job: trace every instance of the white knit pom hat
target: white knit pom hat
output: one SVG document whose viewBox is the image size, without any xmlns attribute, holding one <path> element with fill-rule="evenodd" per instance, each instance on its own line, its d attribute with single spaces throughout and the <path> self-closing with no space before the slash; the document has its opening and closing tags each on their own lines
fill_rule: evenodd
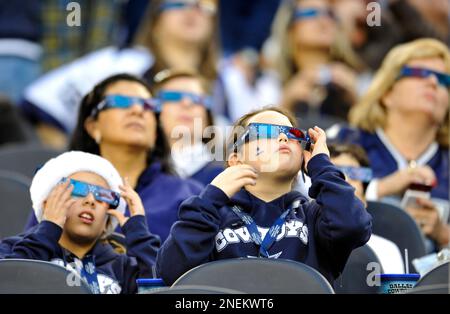
<svg viewBox="0 0 450 314">
<path fill-rule="evenodd" d="M 62 154 L 46 162 L 43 167 L 38 170 L 33 179 L 30 187 L 30 191 L 33 208 L 38 222 L 42 221 L 43 204 L 54 187 L 60 182 L 62 178 L 67 177 L 77 172 L 90 172 L 98 175 L 105 179 L 111 190 L 120 193 L 119 185 L 124 184 L 120 175 L 113 165 L 107 160 L 97 155 L 92 154 L 79 151 L 70 151 Z M 112 233 L 117 226 L 118 222 L 114 217 L 110 216 L 111 222 L 110 226 L 107 231 L 108 234 Z M 125 214 L 126 204 L 123 198 L 120 198 L 120 203 L 116 210 Z"/>
</svg>

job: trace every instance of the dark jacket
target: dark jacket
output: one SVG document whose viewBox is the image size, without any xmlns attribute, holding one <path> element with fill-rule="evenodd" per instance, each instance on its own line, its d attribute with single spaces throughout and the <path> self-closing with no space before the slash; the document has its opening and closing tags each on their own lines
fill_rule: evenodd
<svg viewBox="0 0 450 314">
<path fill-rule="evenodd" d="M 41 17 L 42 1 L 38 0 L 26 0 L 16 1 L 0 0 L 0 38 L 6 38 L 23 39 L 35 42 L 39 42 L 42 36 L 42 24 Z M 63 10 L 61 14 L 66 13 Z"/>
<path fill-rule="evenodd" d="M 252 217 L 263 237 L 281 213 L 290 207 L 295 200 L 299 200 L 300 206 L 294 211 L 290 212 L 269 252 L 270 258 L 284 258 L 304 263 L 318 270 L 331 282 L 341 273 L 352 250 L 366 243 L 371 235 L 371 217 L 366 211 L 361 201 L 355 197 L 353 188 L 345 181 L 345 177 L 330 161 L 327 155 L 321 154 L 312 158 L 308 164 L 308 170 L 312 180 L 312 186 L 308 194 L 316 200 L 310 202 L 300 192 L 292 191 L 268 203 L 262 201 L 243 189 L 230 199 L 217 187 L 210 185 L 198 196 L 192 197 L 182 204 L 179 214 L 179 221 L 174 224 L 169 237 L 158 252 L 157 263 L 157 272 L 167 284 L 171 284 L 185 272 L 201 264 L 216 260 L 243 257 L 258 257 L 260 248 L 251 241 L 248 229 L 237 215 L 229 207 L 237 204 Z"/>
<path fill-rule="evenodd" d="M 140 277 L 147 278 L 152 277 L 152 270 L 156 256 L 157 249 L 160 245 L 159 239 L 148 231 L 144 216 L 134 216 L 121 228 L 126 238 L 127 254 L 119 254 L 107 243 L 99 240 L 84 258 L 92 256 L 95 261 L 95 266 L 101 293 L 119 293 L 128 294 L 137 292 L 136 279 Z M 63 230 L 57 225 L 46 220 L 42 222 L 20 235 L 4 239 L 0 244 L 0 259 L 14 258 L 40 260 L 52 262 L 66 267 L 77 259 L 74 255 L 61 247 L 58 243 Z"/>
<path fill-rule="evenodd" d="M 338 142 L 359 144 L 366 152 L 368 156 L 373 173 L 374 178 L 383 178 L 399 170 L 397 162 L 388 148 L 376 133 L 371 133 L 363 130 L 343 126 L 339 130 L 339 132 L 334 140 Z M 449 165 L 449 151 L 446 147 L 439 146 L 434 155 L 430 157 L 426 164 L 434 171 L 437 179 L 437 185 L 431 191 L 431 197 L 440 199 L 449 200 L 449 176 L 450 172 Z"/>
<path fill-rule="evenodd" d="M 167 237 L 171 227 L 177 219 L 178 209 L 182 202 L 191 196 L 200 194 L 203 185 L 196 181 L 188 179 L 182 179 L 176 176 L 168 174 L 162 171 L 161 163 L 155 162 L 146 169 L 140 176 L 135 190 L 139 194 L 146 212 L 147 223 L 150 231 L 161 238 L 162 243 Z M 27 224 L 26 229 L 38 224 L 33 213 Z M 128 207 L 125 214 L 129 216 Z M 120 232 L 120 227 L 115 231 Z"/>
</svg>

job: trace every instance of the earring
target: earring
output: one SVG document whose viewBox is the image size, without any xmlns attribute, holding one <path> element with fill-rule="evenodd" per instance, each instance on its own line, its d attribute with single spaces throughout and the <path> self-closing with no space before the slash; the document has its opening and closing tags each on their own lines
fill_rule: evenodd
<svg viewBox="0 0 450 314">
<path fill-rule="evenodd" d="M 99 133 L 98 132 L 95 136 L 95 142 L 99 145 L 101 141 L 101 134 Z"/>
</svg>

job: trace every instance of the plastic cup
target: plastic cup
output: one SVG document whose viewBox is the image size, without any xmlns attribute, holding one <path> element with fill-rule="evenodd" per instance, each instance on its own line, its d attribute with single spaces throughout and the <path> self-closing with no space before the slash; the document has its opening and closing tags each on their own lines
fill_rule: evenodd
<svg viewBox="0 0 450 314">
<path fill-rule="evenodd" d="M 381 286 L 379 292 L 382 294 L 402 294 L 406 293 L 412 289 L 420 278 L 420 274 L 379 274 Z"/>
<path fill-rule="evenodd" d="M 161 278 L 140 278 L 142 279 L 137 279 L 136 281 L 138 288 L 138 294 L 148 293 L 148 292 L 157 290 L 158 289 L 166 288 L 165 284 Z"/>
</svg>

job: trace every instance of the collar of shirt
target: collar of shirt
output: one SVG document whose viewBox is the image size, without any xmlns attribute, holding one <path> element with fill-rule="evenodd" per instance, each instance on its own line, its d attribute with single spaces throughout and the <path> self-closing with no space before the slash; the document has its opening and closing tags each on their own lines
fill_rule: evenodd
<svg viewBox="0 0 450 314">
<path fill-rule="evenodd" d="M 180 177 L 185 178 L 190 177 L 201 169 L 206 165 L 213 159 L 207 147 L 202 143 L 198 143 L 191 146 L 184 147 L 180 150 L 172 150 L 172 158 L 174 162 L 175 169 Z"/>
<path fill-rule="evenodd" d="M 393 157 L 397 163 L 398 169 L 404 169 L 410 166 L 410 162 L 405 158 L 401 154 L 394 146 L 387 137 L 383 130 L 381 128 L 377 128 L 376 133 L 379 138 Z M 429 146 L 423 154 L 418 157 L 415 161 L 415 165 L 420 166 L 426 165 L 433 157 L 437 153 L 439 146 L 434 140 Z"/>
</svg>

